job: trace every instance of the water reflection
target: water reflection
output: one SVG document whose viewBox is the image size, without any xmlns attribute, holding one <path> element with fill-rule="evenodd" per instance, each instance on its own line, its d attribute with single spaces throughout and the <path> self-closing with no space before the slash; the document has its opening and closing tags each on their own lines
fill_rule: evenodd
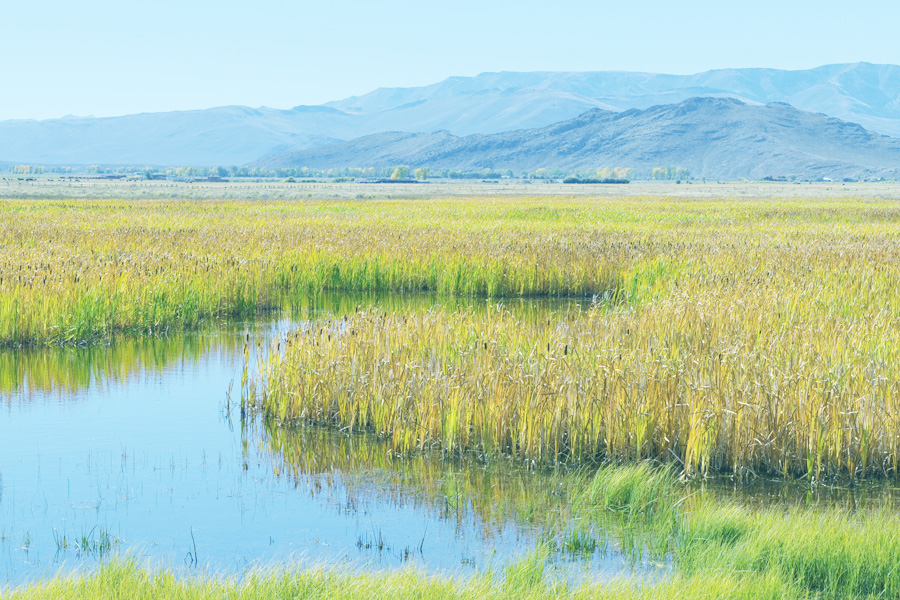
<svg viewBox="0 0 900 600">
<path fill-rule="evenodd" d="M 552 469 L 537 471 L 500 459 L 486 463 L 474 456 L 470 459 L 446 458 L 437 453 L 397 457 L 392 454 L 389 443 L 367 434 L 346 434 L 315 427 L 283 428 L 268 419 L 248 429 L 256 449 L 270 461 L 274 477 L 289 477 L 294 483 L 324 493 L 332 486 L 340 487 L 352 505 L 359 506 L 374 494 L 398 507 L 410 506 L 441 519 L 450 519 L 458 523 L 472 521 L 479 524 L 479 531 L 487 538 L 499 533 L 512 521 L 550 530 L 564 529 L 571 518 L 571 492 L 588 474 L 581 470 Z"/>
<path fill-rule="evenodd" d="M 559 548 L 551 564 L 561 577 L 657 576 L 668 569 L 643 556 L 623 556 L 617 534 L 594 527 L 588 532 L 598 546 L 581 553 L 572 534 L 584 534 L 573 521 L 572 491 L 590 472 L 578 470 L 533 471 L 503 460 L 444 460 L 438 455 L 392 456 L 384 443 L 371 437 L 317 429 L 286 429 L 262 420 L 243 423 L 227 404 L 228 389 L 239 387 L 247 359 L 291 328 L 374 304 L 383 309 L 456 307 L 453 302 L 424 296 L 378 298 L 339 296 L 298 303 L 289 314 L 275 313 L 254 323 L 213 323 L 193 333 L 160 338 L 122 339 L 109 346 L 85 348 L 45 348 L 0 352 L 0 559 L 0 588 L 66 570 L 93 566 L 106 556 L 125 551 L 152 563 L 239 573 L 251 565 L 272 562 L 341 565 L 350 568 L 393 568 L 412 563 L 431 571 L 454 572 L 502 566 L 547 542 Z M 691 483 L 685 493 L 712 494 L 755 504 L 788 503 L 893 506 L 897 490 L 880 487 L 832 489 L 789 484 L 744 486 L 722 481 Z M 505 304 L 524 318 L 544 318 L 572 307 L 570 302 L 529 300 Z M 494 310 L 492 302 L 475 303 L 474 310 Z"/>
<path fill-rule="evenodd" d="M 353 568 L 394 567 L 413 562 L 433 571 L 455 571 L 503 565 L 534 549 L 554 513 L 565 516 L 565 498 L 538 474 L 503 472 L 477 465 L 379 461 L 380 447 L 320 431 L 316 440 L 266 428 L 261 422 L 242 432 L 240 419 L 228 411 L 227 395 L 232 386 L 239 388 L 247 359 L 255 365 L 253 353 L 287 330 L 305 322 L 337 316 L 373 302 L 382 309 L 447 306 L 429 297 L 379 299 L 343 297 L 337 300 L 321 299 L 294 307 L 288 319 L 281 312 L 255 323 L 213 324 L 193 333 L 159 338 L 121 339 L 111 345 L 86 348 L 41 348 L 0 352 L 0 527 L 0 584 L 12 585 L 65 570 L 92 566 L 108 555 L 126 551 L 154 564 L 187 565 L 199 558 L 199 568 L 240 572 L 249 565 L 279 561 L 343 564 Z M 588 575 L 631 573 L 630 563 L 611 551 L 608 557 L 593 556 L 572 565 Z M 514 310 L 545 315 L 538 302 L 522 302 Z"/>
<path fill-rule="evenodd" d="M 109 381 L 123 382 L 136 377 L 165 370 L 177 362 L 195 364 L 203 356 L 222 344 L 226 338 L 205 336 L 194 334 L 119 340 L 109 346 L 28 348 L 20 350 L 0 352 L 0 395 L 8 401 L 15 399 L 23 401 L 39 397 L 71 398 L 91 386 L 103 386 Z M 236 336 L 232 341 L 240 343 Z"/>
<path fill-rule="evenodd" d="M 860 482 L 847 480 L 811 484 L 804 480 L 770 480 L 764 478 L 742 481 L 725 478 L 712 478 L 708 480 L 690 482 L 689 491 L 724 501 L 737 502 L 745 506 L 762 509 L 774 506 L 809 508 L 835 508 L 851 512 L 863 510 L 897 510 L 900 506 L 900 489 L 895 481 L 871 479 Z"/>
</svg>

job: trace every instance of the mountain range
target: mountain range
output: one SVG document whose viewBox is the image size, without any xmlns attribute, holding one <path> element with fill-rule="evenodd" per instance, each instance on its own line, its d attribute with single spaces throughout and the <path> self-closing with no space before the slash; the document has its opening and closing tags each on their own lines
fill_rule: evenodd
<svg viewBox="0 0 900 600">
<path fill-rule="evenodd" d="M 473 77 L 452 77 L 430 86 L 378 89 L 368 94 L 316 106 L 300 106 L 286 110 L 229 106 L 203 110 L 154 113 L 102 118 L 68 117 L 58 119 L 0 121 L 0 161 L 45 164 L 101 164 L 225 166 L 245 164 L 281 152 L 322 146 L 388 131 L 419 133 L 446 130 L 457 136 L 540 128 L 572 119 L 594 108 L 612 112 L 675 104 L 692 97 L 728 97 L 754 106 L 783 101 L 799 109 L 858 123 L 875 132 L 900 136 L 900 66 L 857 63 L 824 66 L 808 70 L 744 69 L 713 70 L 689 76 L 625 72 L 514 72 L 486 73 Z"/>
<path fill-rule="evenodd" d="M 445 130 L 428 134 L 393 132 L 365 136 L 356 140 L 278 154 L 253 164 L 267 168 L 290 167 L 333 168 L 366 166 L 383 167 L 404 164 L 419 167 L 468 171 L 491 169 L 531 172 L 539 168 L 587 171 L 605 167 L 630 167 L 646 177 L 654 167 L 679 167 L 688 169 L 694 177 L 727 179 L 795 176 L 802 179 L 835 178 L 895 178 L 900 176 L 900 139 L 870 132 L 860 125 L 800 110 L 782 102 L 755 106 L 730 98 L 691 98 L 680 103 L 616 112 L 594 108 L 573 119 L 544 127 L 501 133 L 457 136 Z"/>
</svg>

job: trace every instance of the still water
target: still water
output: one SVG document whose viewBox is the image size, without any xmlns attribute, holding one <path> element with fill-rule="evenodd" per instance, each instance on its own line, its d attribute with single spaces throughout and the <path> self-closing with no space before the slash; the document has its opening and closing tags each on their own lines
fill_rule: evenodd
<svg viewBox="0 0 900 600">
<path fill-rule="evenodd" d="M 513 464 L 447 460 L 423 455 L 396 459 L 378 439 L 318 429 L 288 430 L 263 421 L 241 419 L 239 401 L 242 378 L 271 343 L 289 331 L 313 321 L 354 310 L 353 298 L 342 298 L 331 304 L 242 324 L 214 323 L 195 333 L 154 338 L 122 339 L 105 346 L 0 351 L 0 590 L 55 574 L 95 568 L 98 562 L 117 555 L 189 573 L 239 574 L 256 567 L 321 565 L 351 569 L 392 569 L 413 564 L 431 573 L 465 574 L 492 568 L 497 572 L 549 540 L 564 550 L 566 533 L 572 531 L 566 473 L 529 471 Z M 751 486 L 731 481 L 689 483 L 684 494 L 709 494 L 753 505 L 828 503 L 848 507 L 898 505 L 898 491 L 885 485 L 830 488 L 756 481 Z M 621 553 L 614 534 L 593 527 L 588 534 L 599 542 L 595 549 L 552 553 L 549 574 L 574 580 L 625 577 L 656 580 L 672 569 L 671 561 Z M 544 318 L 567 308 L 567 304 L 524 302 L 510 309 Z M 408 300 L 379 301 L 385 310 L 406 307 Z"/>
<path fill-rule="evenodd" d="M 552 490 L 554 483 L 537 473 L 428 459 L 393 459 L 377 441 L 321 431 L 286 431 L 258 421 L 241 422 L 239 404 L 241 380 L 247 364 L 255 364 L 254 353 L 284 333 L 309 321 L 279 316 L 251 323 L 212 325 L 199 332 L 158 338 L 117 340 L 113 345 L 84 348 L 46 348 L 0 352 L 0 589 L 55 574 L 93 567 L 113 555 L 131 556 L 146 564 L 198 572 L 239 574 L 252 567 L 272 565 L 325 565 L 367 569 L 396 568 L 413 563 L 430 572 L 463 573 L 504 565 L 532 551 L 547 532 L 544 513 L 565 511 L 564 494 Z M 612 540 L 593 553 L 557 558 L 550 567 L 566 577 L 601 578 L 659 573 L 665 566 L 620 557 Z"/>
</svg>

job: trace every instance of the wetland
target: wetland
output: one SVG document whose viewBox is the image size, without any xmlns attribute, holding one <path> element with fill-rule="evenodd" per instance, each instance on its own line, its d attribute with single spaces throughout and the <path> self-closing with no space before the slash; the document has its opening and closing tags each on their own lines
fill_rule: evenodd
<svg viewBox="0 0 900 600">
<path fill-rule="evenodd" d="M 900 593 L 900 518 L 898 502 L 900 206 L 886 198 L 524 197 L 451 195 L 409 199 L 215 200 L 13 199 L 0 205 L 0 589 L 5 597 L 335 597 L 747 597 L 897 597 Z"/>
</svg>

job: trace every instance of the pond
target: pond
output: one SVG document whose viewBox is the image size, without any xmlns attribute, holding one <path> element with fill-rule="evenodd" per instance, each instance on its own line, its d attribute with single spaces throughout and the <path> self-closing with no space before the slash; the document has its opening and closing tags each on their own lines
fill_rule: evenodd
<svg viewBox="0 0 900 600">
<path fill-rule="evenodd" d="M 120 339 L 107 346 L 7 350 L 0 353 L 0 585 L 13 586 L 57 573 L 93 567 L 110 556 L 128 555 L 148 564 L 238 574 L 258 565 L 339 565 L 354 569 L 395 568 L 414 563 L 431 572 L 463 573 L 505 565 L 532 551 L 540 540 L 560 533 L 548 525 L 544 515 L 565 510 L 565 496 L 551 478 L 516 467 L 422 457 L 395 459 L 375 440 L 320 430 L 288 431 L 260 421 L 241 421 L 238 399 L 246 365 L 255 365 L 255 353 L 280 335 L 317 317 L 352 310 L 357 300 L 344 298 L 289 316 L 279 313 L 252 323 L 211 324 L 197 332 L 153 338 Z M 564 577 L 598 578 L 665 571 L 666 565 L 620 556 L 612 539 L 602 548 L 560 555 L 551 566 Z M 559 304 L 521 303 L 517 310 L 553 311 Z"/>
<path fill-rule="evenodd" d="M 592 529 L 590 545 L 572 532 L 567 470 L 535 471 L 505 461 L 446 460 L 438 456 L 393 457 L 385 444 L 371 437 L 313 428 L 289 429 L 258 419 L 241 419 L 239 399 L 242 380 L 256 363 L 256 354 L 288 331 L 350 310 L 369 299 L 343 297 L 301 308 L 290 315 L 278 312 L 251 323 L 213 323 L 194 333 L 116 341 L 106 346 L 63 348 L 50 347 L 0 352 L 0 587 L 14 586 L 58 573 L 91 568 L 112 556 L 131 556 L 143 563 L 203 573 L 243 573 L 258 566 L 322 565 L 350 569 L 392 569 L 414 564 L 431 573 L 464 574 L 502 568 L 549 541 L 558 549 L 547 562 L 550 572 L 561 578 L 599 580 L 622 577 L 656 580 L 672 570 L 672 557 L 652 558 L 650 553 L 623 550 L 615 534 Z M 895 506 L 897 490 L 885 486 L 834 488 L 756 481 L 751 486 L 727 481 L 690 483 L 685 494 L 711 494 L 750 504 L 837 504 L 852 509 L 862 505 Z M 521 301 L 510 309 L 543 316 L 565 309 L 567 302 Z M 376 300 L 384 310 L 435 303 L 432 298 Z"/>
</svg>

